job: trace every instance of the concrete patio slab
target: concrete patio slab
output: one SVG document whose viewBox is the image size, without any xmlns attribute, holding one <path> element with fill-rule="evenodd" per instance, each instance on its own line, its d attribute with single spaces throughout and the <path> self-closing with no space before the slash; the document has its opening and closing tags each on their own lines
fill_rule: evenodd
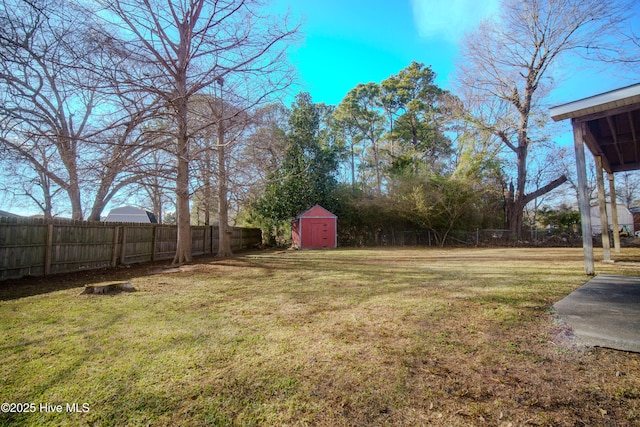
<svg viewBox="0 0 640 427">
<path fill-rule="evenodd" d="M 581 344 L 604 347 L 627 351 L 640 352 L 640 277 L 609 275 L 598 275 L 586 284 L 555 304 L 554 307 L 560 316 L 573 331 Z"/>
</svg>

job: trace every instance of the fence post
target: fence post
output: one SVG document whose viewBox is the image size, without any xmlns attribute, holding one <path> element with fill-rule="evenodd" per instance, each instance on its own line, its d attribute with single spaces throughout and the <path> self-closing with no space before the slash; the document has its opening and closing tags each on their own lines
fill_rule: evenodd
<svg viewBox="0 0 640 427">
<path fill-rule="evenodd" d="M 47 226 L 46 239 L 45 256 L 44 275 L 49 275 L 51 270 L 52 259 L 53 241 L 53 229 L 54 227 L 51 221 Z"/>
<path fill-rule="evenodd" d="M 156 224 L 153 225 L 152 234 L 152 246 L 151 261 L 155 261 L 156 257 L 156 252 L 157 234 L 157 230 L 158 228 Z"/>
<path fill-rule="evenodd" d="M 205 226 L 202 227 L 203 235 L 203 244 L 202 248 L 203 252 L 203 256 L 207 254 L 207 241 L 206 243 L 207 237 L 207 227 Z"/>
<path fill-rule="evenodd" d="M 119 239 L 119 233 L 120 227 L 115 225 L 114 230 L 114 236 L 112 249 L 111 260 L 111 267 L 116 267 L 117 263 L 117 247 Z"/>
<path fill-rule="evenodd" d="M 126 250 L 127 236 L 127 227 L 123 225 L 122 230 L 122 242 L 120 256 L 120 263 L 124 265 L 125 265 Z"/>
<path fill-rule="evenodd" d="M 212 239 L 212 254 L 216 252 L 217 252 L 219 244 L 219 227 L 218 225 L 218 229 L 216 234 L 214 227 L 216 226 L 212 226 L 212 236 L 215 234 L 218 236 L 218 244 L 214 246 L 214 241 L 213 236 Z"/>
</svg>

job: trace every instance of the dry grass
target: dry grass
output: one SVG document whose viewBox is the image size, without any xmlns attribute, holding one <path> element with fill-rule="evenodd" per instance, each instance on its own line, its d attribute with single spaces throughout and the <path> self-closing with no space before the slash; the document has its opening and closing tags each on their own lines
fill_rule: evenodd
<svg viewBox="0 0 640 427">
<path fill-rule="evenodd" d="M 547 425 L 640 425 L 640 367 L 638 354 L 575 346 L 568 330 L 552 315 L 551 305 L 588 280 L 583 274 L 581 249 L 381 249 L 361 250 L 257 252 L 225 260 L 211 260 L 177 270 L 141 266 L 121 271 L 58 278 L 59 283 L 41 280 L 17 282 L 0 287 L 0 402 L 89 403 L 87 413 L 0 414 L 0 425 L 391 425 L 494 426 Z M 128 279 L 140 292 L 105 296 L 80 294 L 80 286 L 110 279 Z M 640 266 L 630 262 L 597 265 L 599 273 L 639 274 Z M 623 260 L 640 260 L 640 249 L 628 249 Z"/>
</svg>

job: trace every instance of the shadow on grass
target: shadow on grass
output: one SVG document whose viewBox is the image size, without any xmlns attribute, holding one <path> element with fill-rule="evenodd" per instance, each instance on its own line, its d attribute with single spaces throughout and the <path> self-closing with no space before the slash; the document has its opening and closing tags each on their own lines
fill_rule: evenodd
<svg viewBox="0 0 640 427">
<path fill-rule="evenodd" d="M 52 389 L 68 383 L 70 379 L 75 377 L 80 369 L 94 357 L 90 350 L 84 350 L 81 355 L 68 357 L 64 355 L 57 359 L 55 364 L 49 367 L 53 372 L 49 375 L 42 375 L 42 382 L 30 385 L 25 395 L 12 397 L 15 402 L 35 402 L 35 410 L 20 412 L 6 412 L 0 413 L 0 426 L 17 426 L 33 424 L 34 415 L 38 415 L 51 418 L 60 417 L 62 413 L 69 415 L 67 404 L 79 403 L 74 401 L 64 402 L 55 402 L 54 405 L 63 405 L 63 410 L 52 410 L 49 414 L 41 409 L 42 397 L 50 394 Z M 77 334 L 71 330 L 55 335 L 49 335 L 45 338 L 31 341 L 22 341 L 14 345 L 0 348 L 0 353 L 14 351 L 18 348 L 28 348 L 63 339 L 67 336 Z M 83 331 L 83 336 L 87 338 L 108 329 L 119 322 L 123 317 L 122 313 L 108 316 L 106 320 Z M 46 422 L 42 417 L 37 423 L 45 423 L 49 425 L 58 424 L 59 421 Z"/>
<path fill-rule="evenodd" d="M 158 270 L 175 268 L 171 264 L 171 260 L 157 261 L 119 266 L 114 268 L 106 268 L 55 274 L 47 276 L 30 276 L 17 279 L 0 280 L 0 301 L 12 300 L 64 290 L 83 287 L 90 284 L 108 281 L 123 281 L 158 273 Z M 194 265 L 213 262 L 223 262 L 228 259 L 215 258 L 209 255 L 194 257 Z M 237 256 L 241 257 L 252 250 L 237 251 Z"/>
<path fill-rule="evenodd" d="M 216 266 L 256 269 L 260 269 L 265 278 L 279 276 L 284 272 L 309 273 L 321 278 L 325 277 L 335 283 L 350 275 L 358 278 L 359 286 L 374 286 L 381 283 L 391 283 L 399 285 L 392 291 L 402 291 L 402 283 L 412 288 L 418 286 L 437 286 L 438 281 L 455 279 L 473 274 L 455 266 L 463 266 L 468 259 L 448 256 L 443 260 L 439 260 L 439 252 L 430 253 L 426 252 L 424 256 L 402 256 L 402 262 L 394 265 L 392 259 L 376 259 L 375 254 L 370 258 L 356 250 L 356 260 L 349 256 L 345 257 L 335 256 L 329 251 L 305 251 L 303 256 L 299 252 L 283 250 L 243 251 L 230 258 L 200 257 L 194 260 L 194 267 L 211 265 Z M 171 268 L 170 261 L 160 261 L 104 269 L 52 275 L 45 277 L 26 277 L 21 279 L 0 281 L 0 301 L 12 300 L 64 290 L 83 287 L 87 285 L 108 281 L 124 281 L 155 274 L 164 269 L 177 271 Z M 472 257 L 473 262 L 494 265 L 497 261 L 491 257 L 475 253 Z M 506 272 L 496 264 L 494 273 L 500 271 L 506 275 L 514 272 Z M 296 279 L 291 276 L 291 285 L 297 284 Z"/>
<path fill-rule="evenodd" d="M 48 276 L 34 277 L 26 277 L 19 279 L 13 279 L 0 281 L 0 301 L 5 301 L 12 300 L 64 290 L 76 288 L 81 288 L 87 285 L 108 281 L 124 281 L 151 274 L 154 269 L 169 267 L 169 261 L 163 262 L 156 262 L 96 270 L 81 271 L 70 273 L 61 273 Z"/>
</svg>

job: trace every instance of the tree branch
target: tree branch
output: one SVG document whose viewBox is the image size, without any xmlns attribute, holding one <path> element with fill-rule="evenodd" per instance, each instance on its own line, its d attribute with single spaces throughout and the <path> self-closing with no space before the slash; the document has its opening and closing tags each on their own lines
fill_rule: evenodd
<svg viewBox="0 0 640 427">
<path fill-rule="evenodd" d="M 562 175 L 562 176 L 544 186 L 529 194 L 525 195 L 524 200 L 524 205 L 528 204 L 528 203 L 537 198 L 553 190 L 558 187 L 564 183 L 568 180 L 566 175 Z"/>
</svg>

